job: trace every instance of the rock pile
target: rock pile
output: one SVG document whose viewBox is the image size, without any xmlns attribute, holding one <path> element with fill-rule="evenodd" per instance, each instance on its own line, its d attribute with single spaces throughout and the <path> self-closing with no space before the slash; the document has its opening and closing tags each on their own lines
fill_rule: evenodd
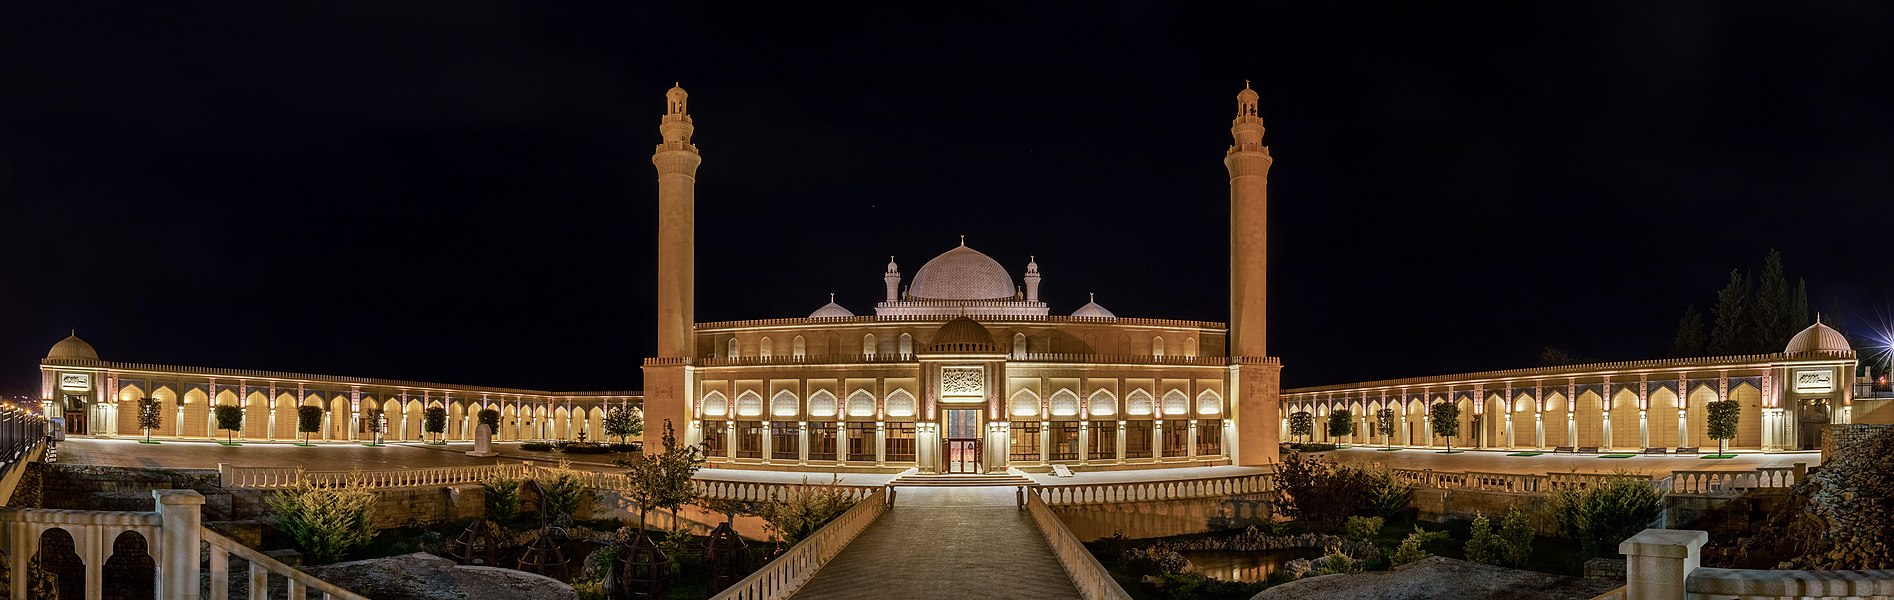
<svg viewBox="0 0 1894 600">
<path fill-rule="evenodd" d="M 1743 542 L 1739 553 L 1781 551 L 1794 556 L 1777 567 L 1787 569 L 1894 569 L 1894 429 L 1880 429 L 1868 435 L 1851 436 L 1831 450 L 1830 457 L 1814 474 L 1792 487 L 1791 509 L 1774 515 L 1759 534 Z"/>
</svg>

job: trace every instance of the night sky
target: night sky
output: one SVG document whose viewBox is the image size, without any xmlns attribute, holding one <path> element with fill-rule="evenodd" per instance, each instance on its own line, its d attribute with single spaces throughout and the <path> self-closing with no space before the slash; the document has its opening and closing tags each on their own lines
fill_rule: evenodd
<svg viewBox="0 0 1894 600">
<path fill-rule="evenodd" d="M 1807 278 L 1815 305 L 1839 309 L 1851 334 L 1882 325 L 1889 310 L 1887 209 L 1894 204 L 1894 12 L 1890 3 L 1399 3 L 1384 7 L 1315 2 L 1243 3 L 1186 14 L 1161 1 L 1064 12 L 1027 3 L 820 12 L 801 2 L 769 15 L 715 2 L 558 7 L 548 2 L 373 2 L 241 2 L 226 5 L 10 3 L 0 11 L 0 359 L 0 391 L 37 393 L 36 360 L 72 327 L 108 360 L 290 371 L 558 390 L 633 390 L 653 345 L 655 175 L 650 162 L 665 90 L 678 80 L 688 89 L 699 149 L 697 315 L 703 321 L 807 315 L 833 292 L 849 310 L 870 314 L 890 254 L 908 275 L 963 236 L 1017 274 L 1036 254 L 1054 314 L 1069 314 L 1092 292 L 1118 316 L 1227 319 L 1227 177 L 1222 163 L 1237 90 L 1253 79 L 1272 146 L 1270 350 L 1284 359 L 1287 387 L 1531 365 L 1546 344 L 1600 360 L 1655 358 L 1668 345 L 1685 304 L 1706 311 L 1731 267 L 1758 268 L 1768 248 L 1783 250 L 1791 276 Z"/>
</svg>

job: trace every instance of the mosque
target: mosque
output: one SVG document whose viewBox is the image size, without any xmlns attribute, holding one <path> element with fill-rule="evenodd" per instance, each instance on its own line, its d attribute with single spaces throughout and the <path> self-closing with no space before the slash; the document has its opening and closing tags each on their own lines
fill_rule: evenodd
<svg viewBox="0 0 1894 600">
<path fill-rule="evenodd" d="M 325 415 L 316 439 L 362 439 L 378 424 L 395 440 L 422 440 L 421 413 L 432 406 L 448 410 L 447 440 L 471 439 L 477 410 L 502 410 L 501 439 L 601 439 L 603 412 L 614 406 L 642 406 L 646 420 L 645 446 L 655 447 L 667 421 L 687 443 L 703 444 L 715 466 L 775 470 L 984 473 L 1067 465 L 1090 470 L 1275 463 L 1291 412 L 1310 411 L 1320 423 L 1345 410 L 1355 431 L 1332 441 L 1430 446 L 1453 442 L 1437 436 L 1425 407 L 1445 401 L 1462 406 L 1459 447 L 1526 449 L 1677 449 L 1716 445 L 1703 434 L 1704 405 L 1717 399 L 1737 399 L 1743 412 L 1732 448 L 1771 451 L 1815 448 L 1825 422 L 1894 422 L 1893 395 L 1857 379 L 1859 362 L 1841 334 L 1818 322 L 1777 354 L 1593 364 L 1462 374 L 1279 390 L 1280 361 L 1266 353 L 1268 150 L 1255 92 L 1246 86 L 1237 96 L 1225 163 L 1230 183 L 1230 323 L 1118 316 L 1094 300 L 1069 314 L 1055 314 L 1040 298 L 1040 265 L 1027 256 L 1019 273 L 961 241 L 907 275 L 892 257 L 882 275 L 885 293 L 867 315 L 829 301 L 804 317 L 699 323 L 694 316 L 694 189 L 700 157 L 684 89 L 669 89 L 653 161 L 658 177 L 656 356 L 643 360 L 643 391 L 558 392 L 321 375 L 102 361 L 77 335 L 57 343 L 41 363 L 43 407 L 72 435 L 135 436 L 140 401 L 154 398 L 168 416 L 153 435 L 178 438 L 218 436 L 210 406 L 243 406 L 242 439 L 293 440 L 298 407 L 319 406 Z M 1393 412 L 1393 433 L 1380 435 L 1372 422 L 1383 408 Z"/>
</svg>

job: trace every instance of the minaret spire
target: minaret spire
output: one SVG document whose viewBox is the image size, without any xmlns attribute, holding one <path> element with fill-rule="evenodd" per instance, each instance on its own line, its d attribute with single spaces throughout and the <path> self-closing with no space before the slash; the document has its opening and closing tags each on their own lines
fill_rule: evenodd
<svg viewBox="0 0 1894 600">
<path fill-rule="evenodd" d="M 1236 113 L 1231 125 L 1233 141 L 1224 158 L 1230 181 L 1230 311 L 1228 352 L 1235 369 L 1232 386 L 1232 416 L 1236 419 L 1233 458 L 1238 465 L 1257 466 L 1276 462 L 1279 457 L 1277 420 L 1280 416 L 1280 363 L 1267 358 L 1266 337 L 1267 320 L 1268 216 L 1268 174 L 1274 160 L 1263 143 L 1264 128 L 1258 107 L 1258 95 L 1247 80 L 1243 89 L 1236 94 Z"/>
<path fill-rule="evenodd" d="M 687 109 L 687 92 L 676 84 L 665 93 L 666 108 L 658 126 L 663 140 L 655 149 L 652 159 L 658 178 L 656 316 L 656 356 L 644 365 L 645 416 L 654 426 L 646 429 L 646 445 L 660 444 L 662 432 L 672 427 L 685 432 L 685 443 L 695 443 L 697 434 L 688 426 L 688 389 L 685 367 L 693 353 L 694 303 L 694 191 L 696 171 L 702 160 L 691 139 L 695 127 Z"/>
</svg>

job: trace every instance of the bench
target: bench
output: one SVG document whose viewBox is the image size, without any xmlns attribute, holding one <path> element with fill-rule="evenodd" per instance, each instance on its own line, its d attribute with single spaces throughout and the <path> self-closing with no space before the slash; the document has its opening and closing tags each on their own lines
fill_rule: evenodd
<svg viewBox="0 0 1894 600">
<path fill-rule="evenodd" d="M 1667 448 L 1663 447 L 1646 447 L 1642 453 L 1647 455 L 1652 454 L 1656 454 L 1661 455 L 1668 454 Z"/>
<path fill-rule="evenodd" d="M 1055 477 L 1073 477 L 1074 475 L 1067 465 L 1052 465 L 1052 471 Z"/>
<path fill-rule="evenodd" d="M 1699 454 L 1699 447 L 1678 447 L 1675 451 L 1676 454 L 1689 454 L 1694 455 Z"/>
<path fill-rule="evenodd" d="M 1580 454 L 1596 454 L 1600 451 L 1598 447 L 1578 447 L 1575 453 Z"/>
<path fill-rule="evenodd" d="M 1560 453 L 1576 453 L 1576 448 L 1569 446 L 1558 446 L 1553 449 L 1553 453 L 1557 454 Z"/>
</svg>

